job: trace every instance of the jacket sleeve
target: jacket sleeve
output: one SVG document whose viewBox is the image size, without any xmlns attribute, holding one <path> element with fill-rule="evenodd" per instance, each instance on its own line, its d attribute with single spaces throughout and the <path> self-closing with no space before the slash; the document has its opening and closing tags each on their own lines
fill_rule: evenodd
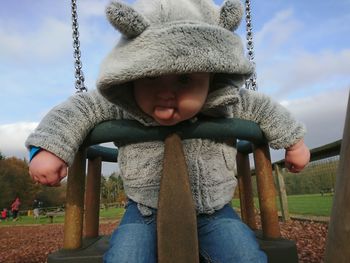
<svg viewBox="0 0 350 263">
<path fill-rule="evenodd" d="M 287 148 L 297 142 L 304 137 L 306 130 L 304 125 L 293 118 L 293 117 L 289 111 L 281 105 L 275 102 L 269 97 L 263 94 L 253 91 L 247 89 L 241 88 L 239 92 L 239 98 L 238 107 L 233 107 L 233 116 L 235 117 L 253 121 L 259 125 L 268 141 L 271 148 L 278 149 Z"/>
<path fill-rule="evenodd" d="M 29 148 L 33 146 L 39 147 L 51 152 L 65 161 L 68 165 L 72 164 L 75 155 L 83 141 L 91 129 L 95 127 L 99 122 L 115 119 L 120 119 L 122 114 L 120 109 L 115 105 L 109 102 L 99 94 L 97 90 L 93 90 L 92 92 L 80 93 L 72 96 L 66 101 L 53 108 L 42 120 L 34 131 L 34 132 L 30 134 L 25 143 L 26 147 Z"/>
</svg>

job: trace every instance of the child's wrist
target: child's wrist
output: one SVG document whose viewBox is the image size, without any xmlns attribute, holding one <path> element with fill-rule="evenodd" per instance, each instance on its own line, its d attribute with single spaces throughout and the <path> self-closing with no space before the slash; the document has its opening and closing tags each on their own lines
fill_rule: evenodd
<svg viewBox="0 0 350 263">
<path fill-rule="evenodd" d="M 30 147 L 29 158 L 29 163 L 42 149 L 42 148 L 34 146 L 32 146 Z"/>
<path fill-rule="evenodd" d="M 300 148 L 304 145 L 304 140 L 302 139 L 300 140 L 296 143 L 286 148 L 287 151 L 292 151 L 296 150 Z"/>
</svg>

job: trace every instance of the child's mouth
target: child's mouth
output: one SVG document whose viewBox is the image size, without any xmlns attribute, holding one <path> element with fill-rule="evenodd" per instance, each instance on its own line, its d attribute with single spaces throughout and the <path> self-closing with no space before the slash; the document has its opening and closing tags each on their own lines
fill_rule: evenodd
<svg viewBox="0 0 350 263">
<path fill-rule="evenodd" d="M 172 118 L 174 114 L 175 110 L 175 108 L 174 107 L 170 107 L 156 106 L 154 109 L 154 113 L 155 117 L 161 120 L 168 120 Z"/>
</svg>

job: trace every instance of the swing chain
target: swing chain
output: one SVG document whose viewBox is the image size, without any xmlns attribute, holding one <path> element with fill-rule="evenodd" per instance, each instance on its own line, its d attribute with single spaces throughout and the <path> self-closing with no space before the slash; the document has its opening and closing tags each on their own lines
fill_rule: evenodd
<svg viewBox="0 0 350 263">
<path fill-rule="evenodd" d="M 254 67 L 254 71 L 250 77 L 246 80 L 245 85 L 247 89 L 256 90 L 258 89 L 257 84 L 257 77 L 255 67 L 256 66 L 254 60 L 254 52 L 253 35 L 252 28 L 251 13 L 251 9 L 250 0 L 245 0 L 245 10 L 246 18 L 245 16 L 246 22 L 246 35 L 247 45 L 248 55 L 247 55 L 250 62 L 252 63 Z"/>
<path fill-rule="evenodd" d="M 78 93 L 82 92 L 87 91 L 84 82 L 85 78 L 82 69 L 81 57 L 79 36 L 77 11 L 77 7 L 76 0 L 71 0 L 72 19 L 73 39 L 73 45 L 74 51 L 73 55 L 75 60 L 75 76 L 76 80 L 75 83 L 75 87 Z M 246 26 L 246 37 L 247 43 L 248 57 L 249 61 L 251 61 L 255 68 L 254 55 L 254 49 L 252 28 L 251 13 L 251 9 L 250 0 L 245 0 Z M 254 71 L 251 76 L 246 80 L 245 85 L 247 89 L 257 90 L 257 76 L 255 70 Z"/>
<path fill-rule="evenodd" d="M 80 93 L 88 90 L 85 86 L 84 82 L 85 80 L 84 75 L 82 69 L 81 54 L 80 50 L 79 31 L 78 19 L 77 10 L 77 5 L 76 0 L 71 0 L 72 25 L 73 34 L 72 32 L 73 40 L 73 47 L 74 49 L 73 56 L 75 60 L 74 64 L 75 70 L 75 85 L 76 93 Z"/>
</svg>

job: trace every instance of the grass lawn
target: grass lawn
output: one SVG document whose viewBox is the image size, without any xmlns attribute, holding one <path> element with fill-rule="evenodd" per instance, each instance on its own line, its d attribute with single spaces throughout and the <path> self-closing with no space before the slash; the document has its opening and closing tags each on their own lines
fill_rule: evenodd
<svg viewBox="0 0 350 263">
<path fill-rule="evenodd" d="M 9 221 L 4 221 L 0 223 L 0 227 L 3 226 L 23 225 L 32 224 L 50 224 L 50 219 L 42 214 L 39 219 L 35 220 L 32 216 L 20 216 L 18 221 L 12 221 L 12 219 L 7 220 Z M 101 209 L 100 212 L 100 220 L 107 219 L 114 219 L 121 218 L 124 212 L 124 208 L 110 208 L 108 209 Z M 58 216 L 53 218 L 53 223 L 64 223 L 64 216 Z"/>
<path fill-rule="evenodd" d="M 333 195 L 329 194 L 322 196 L 319 194 L 312 194 L 308 195 L 294 195 L 288 196 L 289 214 L 296 214 L 318 216 L 330 216 L 333 198 Z M 1 222 L 0 226 L 22 225 L 33 224 L 50 224 L 50 219 L 44 216 L 41 216 L 40 219 L 36 220 L 31 216 L 20 216 L 20 220 L 13 222 L 12 220 Z M 111 208 L 107 209 L 100 209 L 100 219 L 114 219 L 121 218 L 124 212 L 124 208 Z M 53 223 L 64 223 L 64 216 L 58 216 L 53 219 Z M 234 207 L 240 208 L 239 199 L 233 199 L 232 203 Z M 259 207 L 258 200 L 256 197 L 254 201 L 257 208 Z M 277 198 L 277 203 L 279 208 L 279 202 Z"/>
<path fill-rule="evenodd" d="M 306 195 L 294 195 L 288 196 L 288 203 L 289 213 L 292 214 L 310 215 L 315 216 L 330 216 L 333 199 L 333 195 L 329 194 L 322 196 L 319 194 L 310 194 Z M 239 208 L 239 200 L 235 198 L 232 202 L 233 206 Z M 259 206 L 257 198 L 254 198 L 255 205 L 258 209 Z M 277 199 L 278 210 L 279 208 L 279 200 Z"/>
<path fill-rule="evenodd" d="M 125 209 L 123 208 L 107 208 L 109 209 L 104 209 L 100 210 L 100 219 L 112 219 L 121 218 L 124 213 Z"/>
</svg>

